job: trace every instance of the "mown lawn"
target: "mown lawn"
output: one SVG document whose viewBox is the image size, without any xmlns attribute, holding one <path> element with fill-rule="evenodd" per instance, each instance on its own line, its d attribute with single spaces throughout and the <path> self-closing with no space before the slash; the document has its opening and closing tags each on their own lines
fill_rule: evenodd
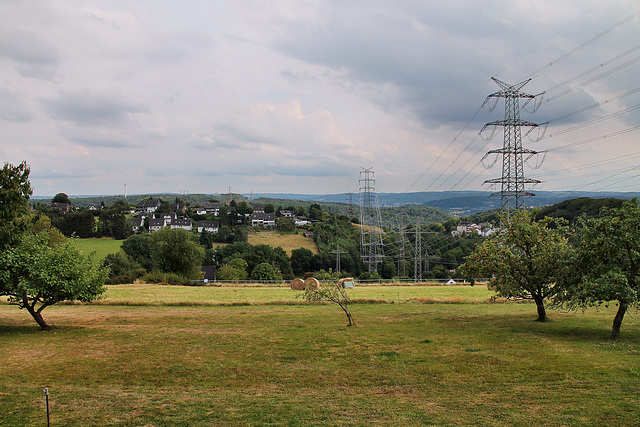
<svg viewBox="0 0 640 427">
<path fill-rule="evenodd" d="M 640 326 L 637 312 L 630 313 L 623 325 L 621 342 L 611 342 L 608 338 L 615 308 L 576 313 L 550 312 L 551 322 L 537 323 L 533 304 L 501 303 L 422 304 L 405 302 L 389 304 L 353 304 L 352 311 L 358 327 L 346 327 L 346 318 L 335 305 L 171 306 L 65 305 L 46 308 L 45 317 L 56 329 L 41 333 L 26 312 L 0 303 L 0 426 L 46 426 L 43 387 L 49 387 L 53 426 L 115 425 L 119 426 L 354 425 L 432 425 L 562 426 L 638 425 L 640 420 Z"/>
</svg>

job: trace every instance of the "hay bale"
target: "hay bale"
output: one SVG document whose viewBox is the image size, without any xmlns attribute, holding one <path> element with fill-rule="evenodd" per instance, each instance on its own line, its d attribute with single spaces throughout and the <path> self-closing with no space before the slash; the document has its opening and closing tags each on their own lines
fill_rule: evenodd
<svg viewBox="0 0 640 427">
<path fill-rule="evenodd" d="M 319 289 L 320 285 L 319 281 L 316 279 L 312 277 L 308 278 L 304 281 L 304 289 L 308 289 L 315 290 Z"/>
<path fill-rule="evenodd" d="M 349 278 L 343 278 L 338 281 L 338 286 L 344 289 L 349 288 L 353 288 L 355 285 L 355 279 L 351 277 L 347 277 Z"/>
<path fill-rule="evenodd" d="M 290 284 L 291 289 L 294 290 L 304 290 L 305 288 L 305 283 L 302 279 L 298 278 L 292 280 Z"/>
</svg>

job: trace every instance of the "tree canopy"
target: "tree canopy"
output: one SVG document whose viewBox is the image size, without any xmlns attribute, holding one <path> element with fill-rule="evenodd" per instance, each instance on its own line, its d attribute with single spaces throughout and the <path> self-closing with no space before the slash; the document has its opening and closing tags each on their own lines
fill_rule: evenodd
<svg viewBox="0 0 640 427">
<path fill-rule="evenodd" d="M 640 299 L 640 208 L 637 199 L 624 202 L 620 208 L 603 207 L 599 217 L 581 220 L 577 232 L 576 251 L 570 263 L 570 267 L 561 278 L 561 289 L 555 301 L 567 307 L 580 307 L 597 306 L 614 301 L 619 305 L 613 324 L 611 338 L 619 339 L 621 325 L 628 307 L 638 306 Z"/>
<path fill-rule="evenodd" d="M 536 302 L 539 322 L 547 320 L 545 305 L 545 299 L 553 296 L 560 290 L 556 285 L 556 278 L 566 267 L 570 251 L 567 228 L 560 226 L 559 221 L 548 218 L 539 221 L 535 220 L 536 211 L 527 211 L 521 210 L 505 221 L 505 228 L 477 247 L 474 253 L 470 255 L 461 269 L 464 276 L 473 283 L 476 277 L 490 278 L 490 284 L 495 286 L 499 296 L 532 299 Z M 554 227 L 549 227 L 553 223 Z"/>
<path fill-rule="evenodd" d="M 174 273 L 189 279 L 199 279 L 201 276 L 201 267 L 204 256 L 204 249 L 190 239 L 190 233 L 182 229 L 176 229 L 164 228 L 151 234 L 150 239 L 151 258 L 153 262 L 153 266 L 154 270 L 167 273 Z"/>
<path fill-rule="evenodd" d="M 52 203 L 65 203 L 70 205 L 72 203 L 67 195 L 67 194 L 63 193 L 57 193 L 52 200 Z"/>
</svg>

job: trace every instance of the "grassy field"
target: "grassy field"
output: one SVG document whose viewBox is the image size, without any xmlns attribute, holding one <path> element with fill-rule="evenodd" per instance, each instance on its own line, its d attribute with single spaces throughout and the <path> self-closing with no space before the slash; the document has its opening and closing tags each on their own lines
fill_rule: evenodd
<svg viewBox="0 0 640 427">
<path fill-rule="evenodd" d="M 313 239 L 303 237 L 301 234 L 282 234 L 277 231 L 263 231 L 249 234 L 248 241 L 251 245 L 264 244 L 274 247 L 281 247 L 290 257 L 292 249 L 305 248 L 310 250 L 314 253 L 319 253 L 318 249 Z"/>
<path fill-rule="evenodd" d="M 42 333 L 26 313 L 0 303 L 0 426 L 46 426 L 43 387 L 50 387 L 51 426 L 113 425 L 118 426 L 356 425 L 509 426 L 551 425 L 556 426 L 634 426 L 640 423 L 640 326 L 636 312 L 629 313 L 622 327 L 622 341 L 612 343 L 608 338 L 615 308 L 576 313 L 550 312 L 551 322 L 536 323 L 534 304 L 500 303 L 423 304 L 406 302 L 382 304 L 353 304 L 352 312 L 358 326 L 349 328 L 341 311 L 334 305 L 171 306 L 81 305 L 52 306 L 43 312 L 55 329 Z M 166 302 L 233 301 L 251 298 L 268 303 L 286 297 L 287 288 L 248 288 L 246 295 L 227 294 L 228 288 L 110 287 L 108 299 L 153 300 L 154 294 Z M 406 296 L 475 298 L 482 287 L 438 287 L 423 289 L 400 289 Z M 374 287 L 358 289 L 380 298 L 383 291 Z"/>
<path fill-rule="evenodd" d="M 150 284 L 133 284 L 109 286 L 105 299 L 97 302 L 98 304 L 117 305 L 231 305 L 288 304 L 296 303 L 302 304 L 301 291 L 294 291 L 287 287 L 236 287 L 232 286 L 210 287 L 167 286 Z M 487 290 L 486 286 L 373 286 L 357 287 L 349 291 L 349 296 L 356 302 L 382 302 L 387 303 L 406 302 L 479 303 L 488 301 L 496 292 Z"/>
<path fill-rule="evenodd" d="M 95 259 L 100 260 L 104 259 L 109 254 L 118 252 L 122 244 L 123 240 L 118 240 L 106 238 L 89 238 L 85 239 L 70 239 L 81 250 L 86 253 L 90 253 L 95 251 Z"/>
</svg>

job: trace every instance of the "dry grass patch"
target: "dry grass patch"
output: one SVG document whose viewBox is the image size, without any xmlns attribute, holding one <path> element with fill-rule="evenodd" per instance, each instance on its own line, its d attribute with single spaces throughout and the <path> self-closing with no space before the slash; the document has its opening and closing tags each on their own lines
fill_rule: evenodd
<svg viewBox="0 0 640 427">
<path fill-rule="evenodd" d="M 276 231 L 263 231 L 249 234 L 248 241 L 250 245 L 264 244 L 273 247 L 281 247 L 290 257 L 292 250 L 296 249 L 305 248 L 310 250 L 314 253 L 320 253 L 313 239 L 306 238 L 299 234 L 282 234 Z"/>
</svg>

